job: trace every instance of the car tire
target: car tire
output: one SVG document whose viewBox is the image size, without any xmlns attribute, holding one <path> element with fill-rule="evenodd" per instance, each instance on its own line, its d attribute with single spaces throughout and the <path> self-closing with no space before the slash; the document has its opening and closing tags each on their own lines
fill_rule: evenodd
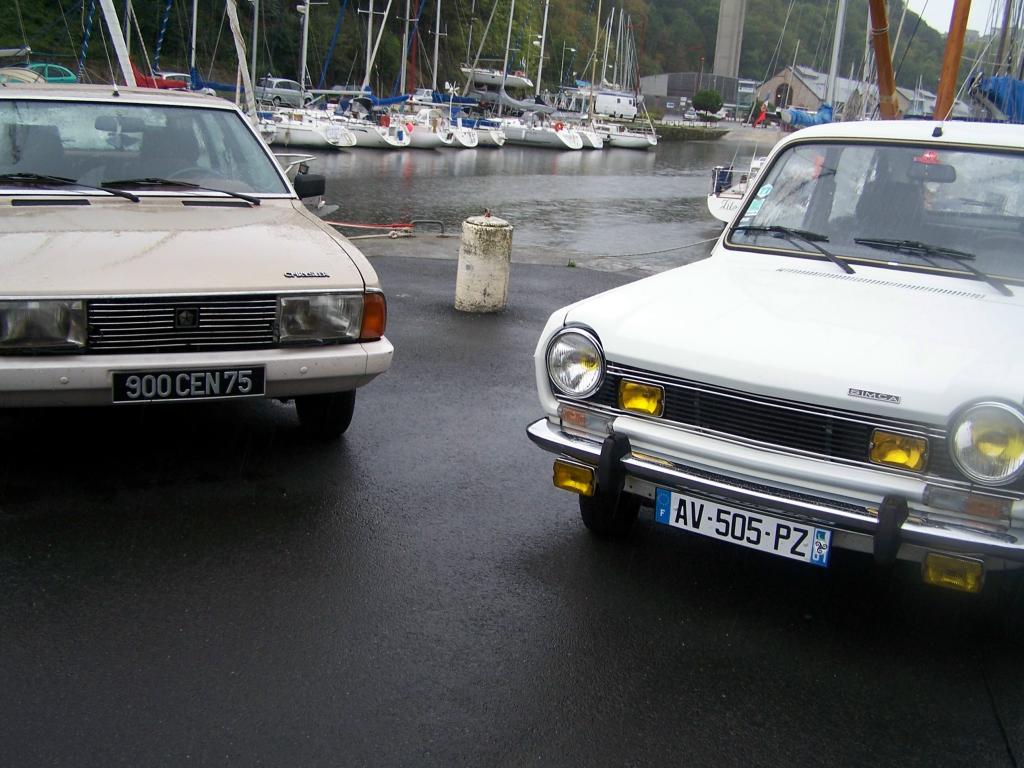
<svg viewBox="0 0 1024 768">
<path fill-rule="evenodd" d="M 592 533 L 601 538 L 617 539 L 622 538 L 629 534 L 638 515 L 641 499 L 634 495 L 625 493 L 613 494 L 598 491 L 592 497 L 579 496 L 580 513 L 584 524 Z"/>
<path fill-rule="evenodd" d="M 312 395 L 297 396 L 295 400 L 296 410 L 301 427 L 310 436 L 319 439 L 335 439 L 344 434 L 351 422 L 354 410 L 355 390 L 350 391 Z"/>
</svg>

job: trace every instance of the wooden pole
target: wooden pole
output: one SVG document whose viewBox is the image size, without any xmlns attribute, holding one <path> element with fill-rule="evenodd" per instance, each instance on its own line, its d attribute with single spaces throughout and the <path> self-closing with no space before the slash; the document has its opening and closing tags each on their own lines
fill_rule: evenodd
<svg viewBox="0 0 1024 768">
<path fill-rule="evenodd" d="M 900 115 L 896 94 L 891 52 L 888 34 L 888 20 L 885 0 L 869 0 L 871 35 L 875 54 L 878 77 L 879 103 L 880 115 L 882 119 L 898 119 Z"/>
<path fill-rule="evenodd" d="M 955 0 L 952 16 L 948 33 L 933 117 L 937 120 L 944 120 L 948 117 L 954 102 L 960 59 L 963 47 L 970 6 L 970 0 Z"/>
</svg>

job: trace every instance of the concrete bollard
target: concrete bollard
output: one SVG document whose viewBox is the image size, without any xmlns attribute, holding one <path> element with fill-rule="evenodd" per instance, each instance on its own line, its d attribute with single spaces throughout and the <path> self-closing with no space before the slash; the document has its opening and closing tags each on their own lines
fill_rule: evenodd
<svg viewBox="0 0 1024 768">
<path fill-rule="evenodd" d="M 463 222 L 458 267 L 455 300 L 455 308 L 462 311 L 479 313 L 498 312 L 505 308 L 507 301 L 513 227 L 505 220 L 487 215 L 470 217 Z"/>
</svg>

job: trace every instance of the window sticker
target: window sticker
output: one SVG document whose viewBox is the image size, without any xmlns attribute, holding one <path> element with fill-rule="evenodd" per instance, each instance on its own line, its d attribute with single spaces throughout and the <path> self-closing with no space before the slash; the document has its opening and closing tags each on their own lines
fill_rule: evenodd
<svg viewBox="0 0 1024 768">
<path fill-rule="evenodd" d="M 765 198 L 769 196 L 773 190 L 773 186 L 770 184 L 765 184 L 758 190 L 757 195 L 758 198 Z"/>
<path fill-rule="evenodd" d="M 756 216 L 761 209 L 764 203 L 764 199 L 759 198 L 752 201 L 747 210 L 746 215 L 752 217 Z"/>
</svg>

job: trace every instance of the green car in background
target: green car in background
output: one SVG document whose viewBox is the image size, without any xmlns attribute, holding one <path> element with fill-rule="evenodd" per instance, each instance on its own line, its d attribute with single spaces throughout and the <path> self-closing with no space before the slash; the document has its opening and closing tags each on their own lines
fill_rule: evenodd
<svg viewBox="0 0 1024 768">
<path fill-rule="evenodd" d="M 48 83 L 56 83 L 73 84 L 79 81 L 75 73 L 63 66 L 50 63 L 37 62 L 25 65 L 25 68 L 35 72 L 42 76 Z"/>
</svg>

